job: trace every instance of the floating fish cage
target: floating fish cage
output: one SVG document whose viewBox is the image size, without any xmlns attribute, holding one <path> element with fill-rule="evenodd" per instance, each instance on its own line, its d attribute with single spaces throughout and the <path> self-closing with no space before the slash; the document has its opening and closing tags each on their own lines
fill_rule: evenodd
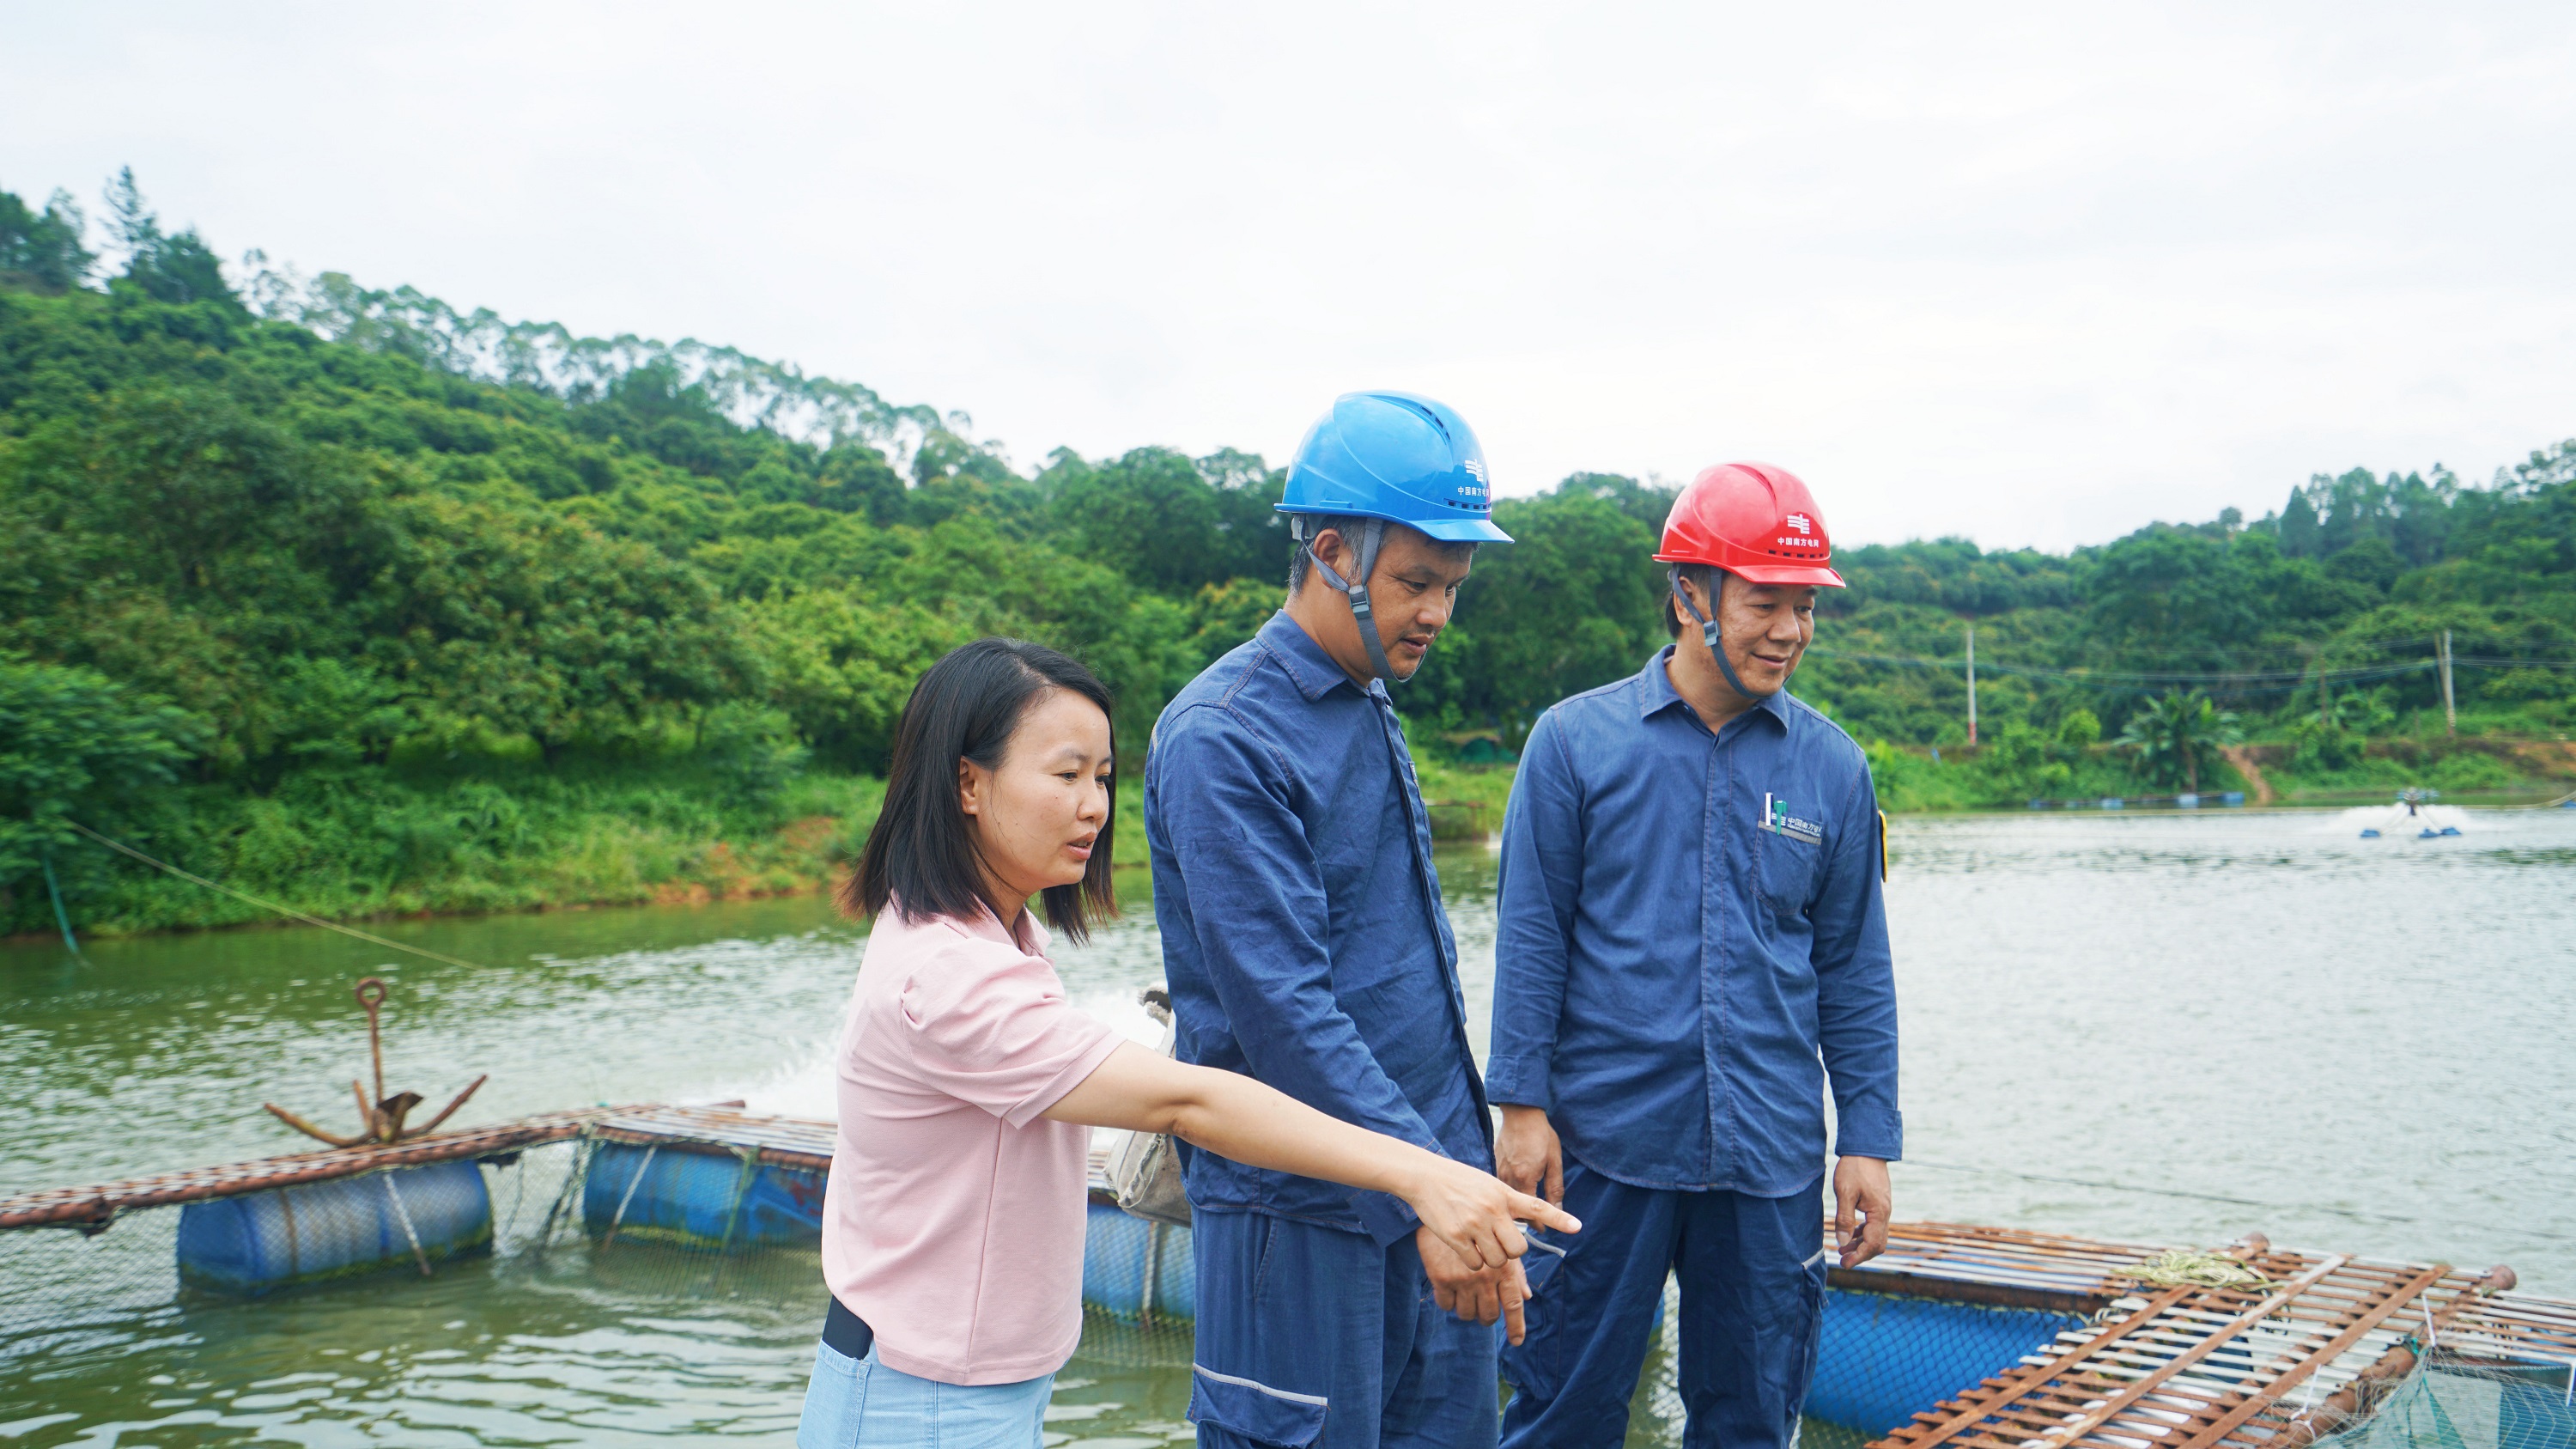
<svg viewBox="0 0 2576 1449">
<path fill-rule="evenodd" d="M 1866 1266 L 1829 1269 L 1818 1367 L 1806 1405 L 1808 1440 L 1901 1449 L 2298 1449 L 2328 1435 L 2458 1449 L 2568 1449 L 2576 1444 L 2576 1304 L 2512 1292 L 2509 1275 L 2275 1248 L 2256 1235 L 2223 1251 L 2198 1253 L 2008 1229 L 1911 1222 L 1896 1225 L 1887 1252 Z M 367 1275 L 469 1271 L 480 1256 L 581 1255 L 584 1272 L 622 1280 L 690 1265 L 726 1294 L 769 1293 L 820 1312 L 820 1211 L 836 1132 L 831 1124 L 720 1108 L 651 1106 L 561 1113 L 383 1146 L 360 1146 L 0 1199 L 0 1355 L 14 1338 L 80 1332 L 85 1316 L 156 1302 L 329 1291 Z M 1087 1355 L 1152 1342 L 1181 1363 L 1196 1299 L 1189 1230 L 1135 1219 L 1113 1205 L 1096 1156 L 1083 1270 Z M 1639 1391 L 1638 1410 L 1677 1428 L 1682 1416 L 1668 1368 Z M 1678 1316 L 1667 1311 L 1661 1331 L 1670 1365 Z"/>
</svg>

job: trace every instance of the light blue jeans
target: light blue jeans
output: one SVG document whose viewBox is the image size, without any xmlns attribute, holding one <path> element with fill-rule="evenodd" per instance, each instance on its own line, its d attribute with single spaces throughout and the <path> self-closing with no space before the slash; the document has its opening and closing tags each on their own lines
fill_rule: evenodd
<svg viewBox="0 0 2576 1449">
<path fill-rule="evenodd" d="M 1009 1384 L 958 1386 L 913 1376 L 879 1363 L 875 1348 L 856 1361 L 820 1343 L 797 1434 L 797 1449 L 1041 1449 L 1044 1412 L 1050 1400 L 1054 1374 Z"/>
</svg>

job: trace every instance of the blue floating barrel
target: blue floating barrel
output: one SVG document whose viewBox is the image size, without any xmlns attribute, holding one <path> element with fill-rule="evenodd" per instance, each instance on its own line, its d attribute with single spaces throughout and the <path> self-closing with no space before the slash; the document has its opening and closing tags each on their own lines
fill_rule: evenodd
<svg viewBox="0 0 2576 1449">
<path fill-rule="evenodd" d="M 2061 1331 L 2084 1323 L 2082 1315 L 2037 1309 L 2004 1308 L 1902 1296 L 1829 1289 L 1825 1291 L 1818 1368 L 1803 1410 L 1806 1416 L 1878 1436 L 2018 1362 Z"/>
<path fill-rule="evenodd" d="M 1147 1222 L 1113 1206 L 1095 1202 L 1089 1204 L 1082 1292 L 1084 1305 L 1127 1319 L 1137 1319 L 1149 1301 L 1156 1320 L 1190 1319 L 1195 1317 L 1195 1281 L 1191 1234 L 1187 1228 Z"/>
<path fill-rule="evenodd" d="M 459 1160 L 185 1204 L 178 1227 L 176 1255 L 179 1280 L 191 1287 L 220 1293 L 256 1295 L 284 1287 L 396 1267 L 413 1268 L 424 1258 L 431 1264 L 489 1248 L 494 1230 L 489 1193 L 477 1164 Z"/>
<path fill-rule="evenodd" d="M 640 1146 L 602 1141 L 594 1149 L 583 1193 L 584 1224 L 593 1235 L 606 1235 L 614 1225 L 617 1237 L 646 1239 L 706 1250 L 819 1243 L 826 1175 L 767 1163 L 747 1166 L 740 1157 L 683 1150 L 667 1144 Z"/>
</svg>

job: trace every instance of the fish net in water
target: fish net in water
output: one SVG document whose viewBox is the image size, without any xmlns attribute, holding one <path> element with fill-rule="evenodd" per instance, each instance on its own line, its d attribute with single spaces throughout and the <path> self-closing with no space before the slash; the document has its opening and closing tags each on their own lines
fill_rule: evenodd
<svg viewBox="0 0 2576 1449">
<path fill-rule="evenodd" d="M 2085 1327 L 2096 1315 L 2075 1309 L 1998 1306 L 1910 1295 L 1829 1288 L 1823 1293 L 1816 1365 L 1804 1406 L 1798 1441 L 1809 1449 L 1857 1449 L 1972 1385 L 2046 1349 L 2059 1334 Z M 1682 1442 L 1687 1413 L 1681 1385 L 1680 1295 L 1677 1283 L 1667 1281 L 1662 1310 L 1630 1408 L 1630 1443 L 1676 1444 Z"/>
<path fill-rule="evenodd" d="M 578 1287 L 599 1304 L 687 1303 L 736 1306 L 809 1333 L 819 1328 L 826 1301 L 817 1249 L 811 1242 L 729 1246 L 642 1221 L 614 1223 L 616 1197 L 628 1179 L 605 1181 L 618 1145 L 579 1138 L 427 1167 L 402 1167 L 221 1199 L 125 1210 L 103 1227 L 36 1227 L 0 1232 L 0 1377 L 28 1372 L 31 1360 L 137 1339 L 186 1320 L 244 1314 L 336 1293 L 368 1294 L 401 1279 L 469 1280 L 503 1289 Z"/>
<path fill-rule="evenodd" d="M 415 1352 L 430 1341 L 471 1343 L 485 1326 L 500 1330 L 453 1370 L 471 1383 L 574 1372 L 627 1385 L 645 1403 L 703 1391 L 709 1376 L 734 1373 L 733 1399 L 757 1399 L 792 1426 L 828 1300 L 815 1233 L 792 1236 L 761 1210 L 792 1187 L 819 1196 L 821 1174 L 745 1172 L 741 1157 L 584 1137 L 420 1169 L 368 1173 L 215 1201 L 127 1208 L 102 1227 L 37 1226 L 0 1231 L 0 1426 L 106 1401 L 156 1374 L 221 1378 L 226 1364 L 255 1365 L 259 1373 L 332 1367 L 319 1353 Z M 1191 1322 L 1087 1305 L 1080 1354 L 1060 1381 L 1059 1410 L 1076 1418 L 1081 1439 L 1115 1433 L 1184 1437 Z M 182 1241 L 247 1208 L 277 1247 L 292 1212 L 296 1253 L 283 1281 L 249 1288 L 182 1271 Z M 712 1232 L 695 1232 L 672 1191 L 702 1176 L 718 1181 Z M 1096 1269 L 1134 1282 L 1143 1268 L 1114 1237 L 1094 1251 Z M 457 1197 L 489 1206 L 484 1231 L 439 1234 L 458 1218 Z M 683 1438 L 697 1407 L 634 1410 Z M 423 1243 L 417 1258 L 391 1207 L 397 1197 Z M 1167 1232 L 1187 1264 L 1187 1234 Z"/>
<path fill-rule="evenodd" d="M 2556 1449 L 2576 1449 L 2576 1363 L 2500 1362 L 2437 1353 L 2368 1404 L 2353 1425 L 2317 1440 L 2319 1449 Z"/>
<path fill-rule="evenodd" d="M 477 1259 L 515 1260 L 579 1235 L 577 1191 L 587 1144 L 568 1141 L 426 1166 L 405 1166 L 248 1194 L 119 1210 L 109 1221 L 0 1231 L 0 1362 L 100 1334 L 147 1330 L 155 1314 L 323 1288 L 385 1273 L 455 1271 Z"/>
</svg>

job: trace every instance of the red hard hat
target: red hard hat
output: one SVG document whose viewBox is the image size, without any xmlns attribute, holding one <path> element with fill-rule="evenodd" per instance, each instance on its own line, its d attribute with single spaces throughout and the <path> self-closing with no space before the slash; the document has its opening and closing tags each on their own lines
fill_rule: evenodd
<svg viewBox="0 0 2576 1449">
<path fill-rule="evenodd" d="M 1756 584 L 1845 587 L 1843 578 L 1831 567 L 1831 547 L 1826 526 L 1805 483 L 1785 469 L 1762 463 L 1727 463 L 1704 470 L 1679 494 L 1667 518 L 1657 562 L 1703 564 L 1723 569 Z"/>
</svg>

